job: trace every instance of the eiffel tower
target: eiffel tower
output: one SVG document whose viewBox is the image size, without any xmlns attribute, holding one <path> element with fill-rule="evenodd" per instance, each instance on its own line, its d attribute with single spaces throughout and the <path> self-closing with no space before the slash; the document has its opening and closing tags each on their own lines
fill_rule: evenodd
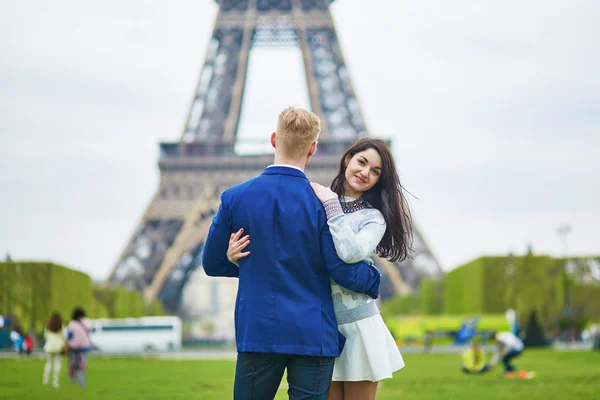
<svg viewBox="0 0 600 400">
<path fill-rule="evenodd" d="M 219 196 L 225 189 L 257 175 L 272 162 L 272 155 L 238 155 L 235 148 L 250 51 L 256 46 L 267 45 L 300 46 L 312 111 L 321 117 L 322 127 L 318 149 L 307 170 L 309 179 L 328 185 L 336 173 L 340 156 L 355 140 L 368 135 L 343 57 L 329 8 L 333 0 L 216 0 L 220 7 L 204 64 L 181 138 L 176 142 L 160 143 L 160 186 L 108 279 L 109 283 L 120 284 L 143 292 L 145 299 L 161 299 L 166 310 L 184 316 L 193 314 L 182 301 L 184 290 L 195 279 L 189 279 L 200 271 L 203 243 L 212 219 L 219 205 Z M 441 276 L 441 268 L 419 231 L 414 229 L 414 258 L 396 264 L 377 257 L 376 262 L 384 277 L 380 292 L 383 299 L 396 294 L 409 292 L 417 288 L 421 278 Z M 222 296 L 218 292 L 218 283 L 214 279 L 195 289 L 196 296 L 211 298 L 205 301 L 209 314 L 217 312 Z"/>
</svg>

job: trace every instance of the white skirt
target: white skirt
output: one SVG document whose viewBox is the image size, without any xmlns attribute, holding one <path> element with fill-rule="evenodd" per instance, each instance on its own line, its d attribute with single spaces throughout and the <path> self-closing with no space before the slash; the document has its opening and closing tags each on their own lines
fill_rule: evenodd
<svg viewBox="0 0 600 400">
<path fill-rule="evenodd" d="M 333 375 L 332 381 L 371 381 L 375 382 L 392 377 L 393 372 L 402 369 L 405 365 L 397 345 L 380 315 L 379 314 L 361 320 L 337 326 L 339 330 L 347 339 L 340 357 L 335 360 Z"/>
</svg>

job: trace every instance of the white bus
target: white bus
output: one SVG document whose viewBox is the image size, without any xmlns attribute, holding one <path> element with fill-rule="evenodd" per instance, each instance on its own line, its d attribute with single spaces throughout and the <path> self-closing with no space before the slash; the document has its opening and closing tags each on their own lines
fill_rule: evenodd
<svg viewBox="0 0 600 400">
<path fill-rule="evenodd" d="M 176 351 L 180 351 L 182 338 L 181 327 L 181 319 L 177 317 L 143 317 L 141 318 L 115 319 L 103 319 L 91 320 L 92 328 L 90 335 L 93 349 L 108 353 L 130 353 Z"/>
</svg>

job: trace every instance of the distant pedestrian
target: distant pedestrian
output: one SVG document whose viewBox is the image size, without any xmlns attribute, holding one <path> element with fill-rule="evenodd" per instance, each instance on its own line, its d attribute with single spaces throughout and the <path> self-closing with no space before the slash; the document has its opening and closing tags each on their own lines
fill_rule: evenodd
<svg viewBox="0 0 600 400">
<path fill-rule="evenodd" d="M 53 369 L 53 381 L 52 385 L 55 389 L 59 387 L 59 377 L 62 361 L 62 353 L 64 353 L 66 344 L 66 339 L 63 330 L 63 320 L 61 315 L 57 312 L 53 312 L 50 316 L 44 333 L 45 341 L 44 348 L 47 358 L 43 373 L 43 385 L 48 384 L 49 382 L 51 370 Z"/>
<path fill-rule="evenodd" d="M 500 359 L 504 365 L 504 376 L 508 378 L 512 377 L 529 378 L 534 376 L 526 371 L 517 371 L 511 362 L 514 358 L 518 357 L 523 353 L 524 345 L 522 340 L 511 332 L 500 332 L 495 335 L 494 340 L 497 346 L 497 351 L 491 363 L 494 366 Z"/>
<path fill-rule="evenodd" d="M 486 355 L 484 351 L 480 346 L 478 341 L 474 340 L 470 347 L 463 353 L 462 358 L 463 361 L 461 366 L 461 370 L 466 373 L 471 374 L 482 374 L 491 370 L 492 365 L 486 362 Z"/>
<path fill-rule="evenodd" d="M 85 315 L 85 311 L 80 307 L 76 307 L 73 311 L 71 320 L 67 327 L 67 332 L 69 351 L 69 378 L 73 384 L 76 376 L 81 388 L 85 390 L 86 384 L 87 353 L 91 348 L 91 342 L 89 336 L 91 329 L 91 324 Z"/>
<path fill-rule="evenodd" d="M 27 335 L 24 339 L 24 350 L 28 356 L 29 355 L 30 355 L 33 349 L 34 342 L 33 335 L 31 334 L 29 335 Z"/>
<path fill-rule="evenodd" d="M 12 342 L 14 350 L 16 350 L 20 355 L 24 350 L 25 346 L 24 345 L 24 341 L 23 332 L 18 322 L 19 321 L 13 321 L 13 324 L 12 329 L 10 334 L 10 338 Z"/>
</svg>

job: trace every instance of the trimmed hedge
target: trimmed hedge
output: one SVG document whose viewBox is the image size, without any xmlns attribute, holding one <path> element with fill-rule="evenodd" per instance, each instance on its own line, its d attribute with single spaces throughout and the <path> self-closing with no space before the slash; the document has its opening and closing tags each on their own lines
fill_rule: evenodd
<svg viewBox="0 0 600 400">
<path fill-rule="evenodd" d="M 69 320 L 73 306 L 78 305 L 87 310 L 91 310 L 91 300 L 92 282 L 90 277 L 82 272 L 76 271 L 51 263 L 16 262 L 14 263 L 0 263 L 0 275 L 2 283 L 1 287 L 0 308 L 4 314 L 12 314 L 18 317 L 24 331 L 33 330 L 37 332 L 42 332 L 46 321 L 52 311 L 59 311 L 65 320 Z"/>
<path fill-rule="evenodd" d="M 34 331 L 38 333 L 42 332 L 46 322 L 51 312 L 56 311 L 60 312 L 65 322 L 70 320 L 72 309 L 76 306 L 82 306 L 90 318 L 115 318 L 138 317 L 146 315 L 164 315 L 164 310 L 158 301 L 145 305 L 140 292 L 131 291 L 121 287 L 93 287 L 92 280 L 87 274 L 58 265 L 50 263 L 26 262 L 1 262 L 0 267 L 0 314 L 13 315 L 17 317 L 24 332 Z"/>
<path fill-rule="evenodd" d="M 381 307 L 382 315 L 387 320 L 399 315 L 467 315 L 504 314 L 508 308 L 513 308 L 517 311 L 522 327 L 531 312 L 535 311 L 542 325 L 552 327 L 568 324 L 572 326 L 584 324 L 588 320 L 600 320 L 600 284 L 591 277 L 594 265 L 600 265 L 600 257 L 586 257 L 563 259 L 528 254 L 523 256 L 493 257 L 482 257 L 457 268 L 446 274 L 443 280 L 438 281 L 425 279 L 421 283 L 419 293 L 408 296 L 398 296 L 388 300 Z M 570 274 L 565 273 L 567 262 L 570 267 Z M 569 308 L 571 313 L 565 313 Z"/>
<path fill-rule="evenodd" d="M 483 257 L 462 266 L 448 273 L 444 280 L 444 313 L 451 314 L 481 313 L 486 314 L 501 313 L 512 307 L 520 314 L 521 323 L 532 311 L 536 312 L 542 324 L 556 326 L 562 316 L 566 303 L 565 289 L 570 289 L 569 294 L 573 316 L 580 317 L 596 318 L 600 316 L 600 285 L 591 283 L 575 283 L 577 271 L 574 278 L 564 273 L 566 260 L 529 254 L 524 256 L 514 257 Z M 569 260 L 582 270 L 581 275 L 585 273 L 585 265 L 590 261 L 598 258 L 578 258 Z"/>
<path fill-rule="evenodd" d="M 557 268 L 556 261 L 550 257 L 529 255 L 522 257 L 483 257 L 449 272 L 445 279 L 445 291 L 444 312 L 451 314 L 478 313 L 500 313 L 511 307 L 518 309 L 556 311 L 561 292 L 561 271 Z"/>
<path fill-rule="evenodd" d="M 93 291 L 93 296 L 96 301 L 104 306 L 106 310 L 106 317 L 113 318 L 140 317 L 146 315 L 163 315 L 164 311 L 160 302 L 156 301 L 149 304 L 145 304 L 139 292 L 131 291 L 119 286 L 103 286 L 99 287 L 95 287 Z"/>
<path fill-rule="evenodd" d="M 424 315 L 439 315 L 443 313 L 444 295 L 444 288 L 443 281 L 441 280 L 423 279 L 420 284 L 419 294 L 420 302 L 420 312 Z"/>
<path fill-rule="evenodd" d="M 600 320 L 600 286 L 588 284 L 572 283 L 572 288 L 570 292 L 572 308 L 572 316 L 574 319 L 590 321 L 596 321 Z"/>
<path fill-rule="evenodd" d="M 419 314 L 419 310 L 420 302 L 419 297 L 414 295 L 407 295 L 405 296 L 396 296 L 389 299 L 385 302 L 381 304 L 380 308 L 380 312 L 383 318 L 385 319 L 394 317 L 398 315 L 410 315 Z"/>
<path fill-rule="evenodd" d="M 443 308 L 445 314 L 484 313 L 484 259 L 477 259 L 463 266 L 450 271 L 446 276 L 444 280 L 444 304 Z"/>
<path fill-rule="evenodd" d="M 101 302 L 94 296 L 92 296 L 92 303 L 90 313 L 90 315 L 92 315 L 94 319 L 105 318 L 110 318 L 110 314 L 109 314 L 107 306 Z M 94 290 L 95 292 L 95 287 Z"/>
</svg>

